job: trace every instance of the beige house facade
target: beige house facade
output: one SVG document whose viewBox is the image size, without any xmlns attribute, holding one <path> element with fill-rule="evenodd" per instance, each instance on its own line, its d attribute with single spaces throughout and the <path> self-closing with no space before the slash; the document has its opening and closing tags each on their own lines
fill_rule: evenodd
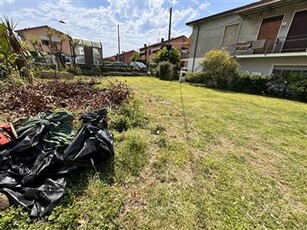
<svg viewBox="0 0 307 230">
<path fill-rule="evenodd" d="M 189 71 L 197 71 L 201 70 L 199 64 L 206 52 L 213 49 L 226 49 L 239 60 L 241 71 L 259 75 L 267 76 L 272 74 L 286 72 L 295 72 L 307 76 L 307 1 L 303 0 L 262 0 L 251 4 L 187 23 L 193 30 L 191 37 L 191 49 L 188 67 Z"/>
<path fill-rule="evenodd" d="M 46 25 L 42 26 L 22 29 L 16 31 L 21 38 L 26 41 L 29 45 L 31 50 L 39 51 L 44 53 L 51 54 L 50 43 L 50 39 L 48 36 L 48 30 L 53 30 L 53 35 L 51 38 L 51 42 L 57 45 L 57 49 L 67 60 L 71 61 L 75 51 L 77 65 L 78 64 L 97 65 L 102 65 L 102 46 L 101 42 L 93 41 L 81 38 L 73 38 L 67 34 L 64 33 Z M 78 44 L 74 47 L 74 53 L 73 51 L 73 43 Z"/>
</svg>

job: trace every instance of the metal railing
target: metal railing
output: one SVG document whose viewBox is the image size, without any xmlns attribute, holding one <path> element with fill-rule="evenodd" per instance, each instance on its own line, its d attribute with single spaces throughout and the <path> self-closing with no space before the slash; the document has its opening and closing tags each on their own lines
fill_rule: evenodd
<svg viewBox="0 0 307 230">
<path fill-rule="evenodd" d="M 295 36 L 283 38 L 283 40 L 279 40 L 279 42 L 282 42 L 281 49 L 277 50 L 280 52 L 306 52 L 307 50 L 307 35 L 301 35 L 299 36 Z M 277 40 L 276 42 L 278 42 Z"/>
<path fill-rule="evenodd" d="M 301 36 L 282 37 L 275 39 L 277 40 L 266 39 L 250 41 L 247 41 L 239 42 L 227 48 L 228 51 L 234 55 L 242 55 L 263 54 L 276 53 L 299 52 L 307 52 L 307 35 L 299 35 Z"/>
</svg>

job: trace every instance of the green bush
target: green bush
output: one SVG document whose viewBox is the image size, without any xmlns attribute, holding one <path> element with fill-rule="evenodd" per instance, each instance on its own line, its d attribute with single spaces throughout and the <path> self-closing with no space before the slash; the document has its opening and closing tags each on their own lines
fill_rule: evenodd
<svg viewBox="0 0 307 230">
<path fill-rule="evenodd" d="M 269 78 L 267 77 L 255 75 L 253 75 L 249 73 L 241 73 L 232 79 L 230 86 L 228 89 L 235 91 L 250 93 L 257 94 L 263 94 L 266 90 L 266 83 L 268 82 Z"/>
<path fill-rule="evenodd" d="M 211 50 L 205 54 L 203 61 L 201 63 L 202 68 L 203 66 L 203 71 L 198 73 L 192 73 L 188 74 L 187 78 L 187 82 L 198 83 L 202 84 L 208 87 L 224 89 L 230 89 L 232 83 L 235 79 L 239 77 L 238 69 L 239 65 L 237 61 L 230 55 L 228 51 L 222 50 Z"/>
<path fill-rule="evenodd" d="M 289 73 L 279 76 L 271 76 L 266 84 L 266 89 L 268 94 L 274 96 L 286 98 L 299 100 L 303 101 L 307 101 L 307 77 L 294 73 Z"/>
<path fill-rule="evenodd" d="M 296 99 L 304 101 L 307 101 L 307 77 L 305 77 L 295 74 L 291 74 L 293 75 L 288 75 L 286 78 L 287 84 L 289 91 L 293 94 L 290 96 L 292 96 Z"/>
<path fill-rule="evenodd" d="M 204 78 L 205 80 L 204 73 L 205 72 L 189 72 L 188 74 L 187 72 L 186 81 L 192 83 L 204 84 Z"/>
<path fill-rule="evenodd" d="M 150 62 L 149 64 L 150 72 L 151 70 L 151 75 L 155 77 L 159 77 L 158 74 L 159 70 L 158 72 L 158 64 L 154 62 Z"/>
<path fill-rule="evenodd" d="M 193 73 L 188 73 L 187 80 L 187 82 L 202 84 L 203 85 L 210 88 L 220 88 L 227 89 L 229 84 L 225 85 L 219 85 L 220 81 L 218 81 L 217 82 L 216 77 L 213 76 L 204 71 L 203 72 Z"/>
<path fill-rule="evenodd" d="M 175 48 L 173 48 L 169 50 L 165 47 L 163 49 L 159 50 L 156 54 L 154 58 L 154 62 L 156 63 L 165 62 L 169 62 L 173 64 L 174 65 L 179 65 L 180 61 L 181 54 L 179 50 Z"/>
<path fill-rule="evenodd" d="M 201 79 L 197 73 L 193 72 L 189 72 L 189 74 L 188 72 L 186 76 L 186 80 L 187 82 L 196 83 L 201 83 Z"/>
<path fill-rule="evenodd" d="M 82 73 L 82 71 L 80 67 L 79 66 L 75 66 L 75 67 L 71 65 L 68 65 L 65 70 L 68 72 L 73 73 L 76 75 L 81 75 Z"/>
<path fill-rule="evenodd" d="M 162 80 L 171 80 L 173 76 L 173 67 L 171 63 L 166 61 L 167 62 L 160 62 L 158 65 L 158 70 L 159 78 Z"/>
<path fill-rule="evenodd" d="M 225 50 L 211 50 L 205 54 L 203 61 L 201 62 L 201 66 L 202 66 L 205 74 L 203 75 L 205 84 L 211 85 L 209 86 L 211 87 L 220 88 L 224 88 L 229 86 L 232 79 L 238 75 L 238 69 L 239 65 L 238 63 L 233 56 L 231 56 L 229 52 Z"/>
</svg>

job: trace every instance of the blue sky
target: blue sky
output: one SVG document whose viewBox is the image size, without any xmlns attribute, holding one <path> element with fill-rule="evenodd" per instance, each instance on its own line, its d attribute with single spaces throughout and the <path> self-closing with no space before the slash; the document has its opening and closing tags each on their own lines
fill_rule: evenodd
<svg viewBox="0 0 307 230">
<path fill-rule="evenodd" d="M 117 25 L 120 25 L 121 51 L 137 50 L 145 44 L 152 44 L 163 38 L 167 38 L 168 30 L 168 23 L 169 7 L 173 7 L 172 37 L 183 35 L 189 36 L 192 32 L 191 28 L 185 25 L 186 22 L 198 19 L 250 3 L 256 0 L 239 0 L 235 1 L 229 0 L 145 0 L 81 0 L 74 1 L 70 0 L 0 0 L 0 13 L 13 18 L 18 24 L 18 29 L 43 25 L 48 25 L 52 27 L 76 37 L 101 41 L 104 48 L 104 56 L 110 56 L 117 53 Z M 65 24 L 59 23 L 59 19 L 65 21 Z"/>
</svg>

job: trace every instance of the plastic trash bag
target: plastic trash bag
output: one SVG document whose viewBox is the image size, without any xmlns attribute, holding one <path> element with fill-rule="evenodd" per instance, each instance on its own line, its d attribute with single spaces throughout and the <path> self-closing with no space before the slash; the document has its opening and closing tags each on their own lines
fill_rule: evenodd
<svg viewBox="0 0 307 230">
<path fill-rule="evenodd" d="M 36 117 L 32 117 L 26 120 L 21 120 L 14 124 L 18 138 L 4 145 L 0 146 L 0 191 L 8 196 L 11 203 L 20 204 L 30 211 L 30 217 L 40 217 L 50 214 L 64 193 L 66 184 L 65 178 L 74 171 L 83 167 L 94 167 L 98 168 L 107 158 L 114 156 L 113 145 L 113 137 L 110 131 L 107 130 L 106 114 L 106 110 L 103 109 L 96 112 L 92 112 L 82 115 L 81 120 L 83 125 L 77 134 L 74 133 L 72 124 L 73 116 L 69 113 L 65 112 L 61 112 L 48 115 L 44 113 L 39 113 Z"/>
</svg>

